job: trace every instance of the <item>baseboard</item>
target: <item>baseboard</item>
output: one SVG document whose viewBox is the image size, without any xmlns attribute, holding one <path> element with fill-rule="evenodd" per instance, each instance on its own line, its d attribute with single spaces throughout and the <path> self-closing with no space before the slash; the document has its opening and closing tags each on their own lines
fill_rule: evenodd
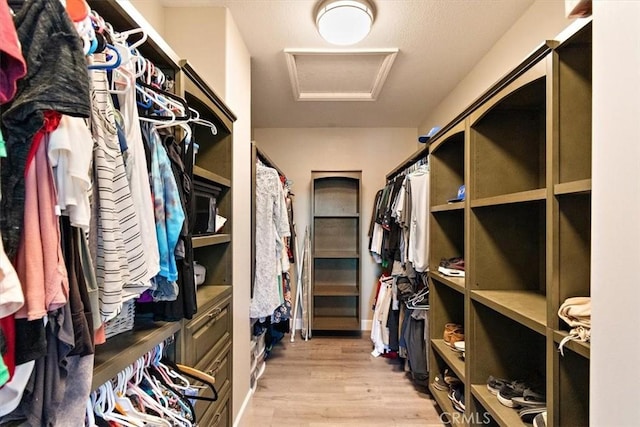
<svg viewBox="0 0 640 427">
<path fill-rule="evenodd" d="M 240 422 L 249 403 L 255 390 L 255 389 L 250 388 L 247 393 L 238 413 L 236 419 L 234 420 L 233 427 L 238 427 Z"/>
</svg>

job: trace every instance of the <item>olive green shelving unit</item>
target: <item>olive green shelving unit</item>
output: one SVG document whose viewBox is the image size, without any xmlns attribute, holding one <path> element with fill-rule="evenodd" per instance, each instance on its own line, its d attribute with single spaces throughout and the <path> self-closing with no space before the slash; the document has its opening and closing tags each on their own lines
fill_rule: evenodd
<svg viewBox="0 0 640 427">
<path fill-rule="evenodd" d="M 360 236 L 361 172 L 312 172 L 312 220 L 311 235 L 312 253 L 311 272 L 313 293 L 312 304 L 312 331 L 322 333 L 360 333 L 360 285 L 361 253 Z"/>
<path fill-rule="evenodd" d="M 436 135 L 430 146 L 431 187 L 430 216 L 430 380 L 446 368 L 453 370 L 465 384 L 466 417 L 450 415 L 451 424 L 525 426 L 515 409 L 504 407 L 486 388 L 488 375 L 512 379 L 539 378 L 546 388 L 549 426 L 585 426 L 589 424 L 589 344 L 574 341 L 566 345 L 564 357 L 559 354 L 558 345 L 570 329 L 557 317 L 558 308 L 567 297 L 590 296 L 591 196 L 591 21 L 582 21 L 553 41 L 546 42 L 521 64 Z M 466 359 L 462 359 L 442 341 L 444 323 L 457 322 L 465 327 Z M 462 255 L 466 262 L 466 278 L 450 278 L 436 272 L 440 259 Z M 432 394 L 445 413 L 454 414 L 446 393 L 431 387 Z M 466 184 L 466 201 L 447 204 L 461 184 Z"/>
<path fill-rule="evenodd" d="M 159 343 L 169 339 L 176 343 L 164 351 L 178 362 L 194 367 L 215 377 L 219 399 L 215 402 L 198 401 L 194 406 L 199 426 L 232 426 L 232 379 L 233 365 L 232 344 L 233 340 L 232 285 L 232 181 L 233 123 L 237 118 L 189 62 L 179 57 L 148 23 L 128 0 L 89 0 L 89 5 L 118 31 L 141 28 L 149 35 L 139 49 L 142 55 L 150 60 L 175 82 L 174 93 L 186 99 L 190 107 L 195 108 L 202 118 L 215 124 L 217 132 L 213 133 L 209 127 L 194 126 L 194 136 L 199 148 L 194 168 L 194 179 L 213 185 L 221 189 L 217 202 L 219 214 L 227 218 L 225 225 L 215 234 L 192 237 L 194 259 L 207 268 L 205 284 L 199 286 L 197 292 L 197 312 L 192 319 L 175 322 L 157 322 L 141 326 L 111 338 L 103 345 L 96 347 L 93 382 L 94 389 L 109 380 Z M 209 396 L 210 391 L 203 389 L 202 394 Z"/>
</svg>

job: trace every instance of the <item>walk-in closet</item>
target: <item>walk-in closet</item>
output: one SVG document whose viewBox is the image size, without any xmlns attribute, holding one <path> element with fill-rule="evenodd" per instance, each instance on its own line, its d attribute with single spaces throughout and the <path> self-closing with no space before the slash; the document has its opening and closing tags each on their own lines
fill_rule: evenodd
<svg viewBox="0 0 640 427">
<path fill-rule="evenodd" d="M 470 2 L 431 0 L 0 0 L 0 427 L 72 427 L 465 426 L 536 427 L 634 426 L 639 415 L 640 345 L 632 338 L 640 292 L 634 266 L 640 256 L 639 128 L 640 2 L 589 0 L 478 0 Z"/>
</svg>

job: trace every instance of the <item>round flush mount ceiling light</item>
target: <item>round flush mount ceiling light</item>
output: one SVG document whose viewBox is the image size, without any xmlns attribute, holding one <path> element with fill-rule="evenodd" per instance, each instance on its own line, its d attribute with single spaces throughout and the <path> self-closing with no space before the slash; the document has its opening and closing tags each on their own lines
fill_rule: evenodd
<svg viewBox="0 0 640 427">
<path fill-rule="evenodd" d="M 368 34 L 374 19 L 374 13 L 372 5 L 366 0 L 324 0 L 319 6 L 316 15 L 316 25 L 321 36 L 330 43 L 338 45 L 352 45 L 364 39 Z"/>
</svg>

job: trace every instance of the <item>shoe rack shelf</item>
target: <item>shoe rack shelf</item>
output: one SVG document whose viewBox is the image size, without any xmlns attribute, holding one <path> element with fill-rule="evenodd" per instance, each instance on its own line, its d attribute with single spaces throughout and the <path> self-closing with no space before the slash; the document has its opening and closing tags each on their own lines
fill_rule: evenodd
<svg viewBox="0 0 640 427">
<path fill-rule="evenodd" d="M 345 172 L 317 171 L 312 173 L 312 256 L 311 271 L 313 295 L 312 302 L 312 329 L 317 333 L 360 333 L 360 241 L 361 172 L 349 171 Z"/>
<path fill-rule="evenodd" d="M 591 20 L 576 23 L 555 40 L 546 42 L 435 136 L 430 147 L 431 186 L 430 225 L 430 381 L 447 367 L 456 373 L 465 385 L 466 419 L 469 425 L 481 425 L 485 415 L 499 426 L 525 426 L 516 409 L 503 406 L 485 385 L 489 375 L 512 380 L 539 381 L 546 392 L 547 420 L 549 426 L 588 425 L 590 344 L 574 341 L 565 344 L 563 357 L 558 351 L 558 343 L 568 335 L 568 327 L 557 316 L 558 309 L 567 297 L 590 296 L 591 212 Z M 451 322 L 465 326 L 466 360 L 459 359 L 442 339 L 444 325 Z M 440 259 L 465 256 L 466 278 L 452 278 L 437 272 Z M 431 386 L 434 397 L 446 413 L 451 406 L 447 395 Z M 466 185 L 466 198 L 463 202 L 449 203 L 462 183 Z"/>
<path fill-rule="evenodd" d="M 432 347 L 444 361 L 448 367 L 452 369 L 458 377 L 460 379 L 464 382 L 465 378 L 465 366 L 464 359 L 461 358 L 458 352 L 453 351 L 449 345 L 445 343 L 444 339 L 431 339 L 431 345 Z"/>
</svg>

